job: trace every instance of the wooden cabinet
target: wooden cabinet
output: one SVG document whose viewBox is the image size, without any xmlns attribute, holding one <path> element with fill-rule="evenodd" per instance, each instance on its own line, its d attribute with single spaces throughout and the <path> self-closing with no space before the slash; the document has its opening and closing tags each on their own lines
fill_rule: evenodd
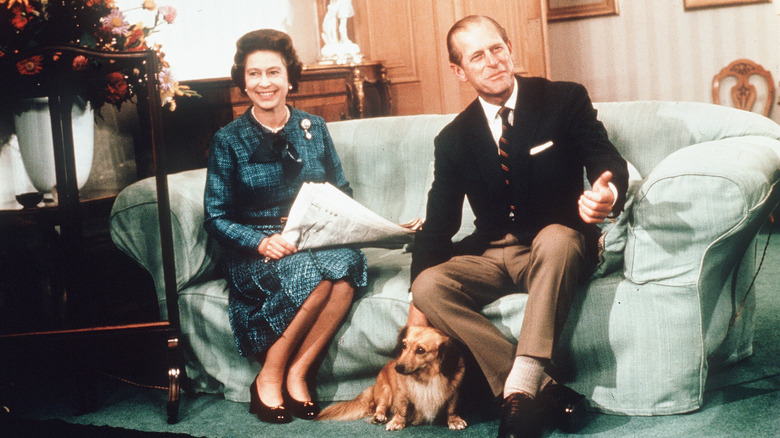
<svg viewBox="0 0 780 438">
<path fill-rule="evenodd" d="M 390 115 L 389 86 L 387 79 L 386 70 L 381 62 L 367 61 L 360 64 L 336 65 L 305 65 L 297 92 L 288 94 L 287 101 L 291 106 L 322 117 L 327 121 Z M 230 99 L 233 109 L 234 118 L 243 113 L 252 102 L 235 86 L 230 86 Z"/>
</svg>

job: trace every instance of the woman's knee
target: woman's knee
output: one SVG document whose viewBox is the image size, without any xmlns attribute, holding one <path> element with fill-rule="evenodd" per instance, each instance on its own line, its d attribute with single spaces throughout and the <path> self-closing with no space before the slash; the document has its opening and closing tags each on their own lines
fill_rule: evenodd
<svg viewBox="0 0 780 438">
<path fill-rule="evenodd" d="M 351 304 L 354 297 L 355 288 L 352 283 L 347 280 L 342 279 L 335 282 L 332 289 L 331 295 L 331 299 L 334 299 Z"/>
</svg>

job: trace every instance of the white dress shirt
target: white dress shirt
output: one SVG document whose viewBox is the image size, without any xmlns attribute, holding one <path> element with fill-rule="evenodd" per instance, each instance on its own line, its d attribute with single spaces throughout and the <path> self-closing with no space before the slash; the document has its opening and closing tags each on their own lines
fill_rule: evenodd
<svg viewBox="0 0 780 438">
<path fill-rule="evenodd" d="M 481 104 L 490 129 L 497 147 L 497 154 L 498 152 L 498 143 L 502 133 L 502 121 L 499 112 L 502 107 L 506 106 L 509 110 L 508 120 L 510 125 L 513 125 L 514 121 L 514 110 L 516 103 L 518 92 L 518 85 L 517 80 L 515 77 L 514 82 L 513 92 L 503 106 L 495 105 L 487 102 L 482 97 L 478 97 Z"/>
</svg>

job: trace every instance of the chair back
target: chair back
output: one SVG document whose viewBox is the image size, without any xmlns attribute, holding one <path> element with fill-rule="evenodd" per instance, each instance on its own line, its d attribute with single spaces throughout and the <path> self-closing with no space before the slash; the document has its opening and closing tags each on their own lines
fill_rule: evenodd
<svg viewBox="0 0 780 438">
<path fill-rule="evenodd" d="M 729 64 L 713 77 L 712 86 L 713 103 L 721 104 L 722 89 L 727 87 L 726 78 L 733 78 L 730 82 L 736 81 L 729 91 L 731 106 L 752 112 L 756 101 L 759 96 L 763 97 L 763 107 L 760 112 L 768 118 L 774 101 L 774 85 L 771 73 L 758 64 L 748 59 L 739 59 Z M 759 94 L 755 85 L 751 80 L 757 77 L 762 83 L 763 92 Z"/>
</svg>

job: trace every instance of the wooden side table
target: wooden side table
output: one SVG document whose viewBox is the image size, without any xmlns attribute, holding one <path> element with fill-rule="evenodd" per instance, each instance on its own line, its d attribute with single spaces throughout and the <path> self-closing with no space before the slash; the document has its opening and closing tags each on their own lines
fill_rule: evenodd
<svg viewBox="0 0 780 438">
<path fill-rule="evenodd" d="M 169 358 L 168 383 L 169 394 L 168 413 L 169 423 L 177 420 L 179 404 L 179 382 L 182 372 L 182 361 L 179 348 L 179 326 L 175 270 L 165 154 L 162 139 L 161 99 L 158 88 L 157 57 L 154 51 L 120 52 L 104 52 L 76 46 L 63 45 L 32 48 L 22 53 L 7 54 L 0 64 L 0 74 L 4 77 L 7 96 L 10 100 L 47 96 L 51 122 L 57 193 L 56 203 L 42 207 L 27 209 L 4 206 L 0 214 L 0 222 L 3 232 L 13 233 L 17 230 L 39 230 L 49 237 L 57 253 L 52 255 L 53 273 L 62 305 L 52 326 L 45 325 L 38 329 L 0 332 L 0 344 L 44 343 L 44 339 L 61 339 L 78 337 L 78 344 L 90 348 L 90 338 L 121 334 L 153 333 L 165 336 Z M 107 76 L 118 74 L 133 84 L 140 128 L 140 139 L 151 151 L 156 180 L 159 227 L 167 301 L 168 319 L 149 322 L 102 321 L 93 311 L 95 297 L 110 297 L 117 291 L 114 286 L 92 293 L 86 271 L 105 269 L 105 263 L 88 263 L 85 224 L 96 218 L 103 218 L 107 226 L 109 211 L 117 193 L 99 194 L 81 193 L 77 185 L 71 109 L 76 97 L 104 88 Z M 15 66 L 30 59 L 37 59 L 45 68 L 21 72 Z M 83 68 L 73 68 L 79 58 L 88 60 Z"/>
</svg>

